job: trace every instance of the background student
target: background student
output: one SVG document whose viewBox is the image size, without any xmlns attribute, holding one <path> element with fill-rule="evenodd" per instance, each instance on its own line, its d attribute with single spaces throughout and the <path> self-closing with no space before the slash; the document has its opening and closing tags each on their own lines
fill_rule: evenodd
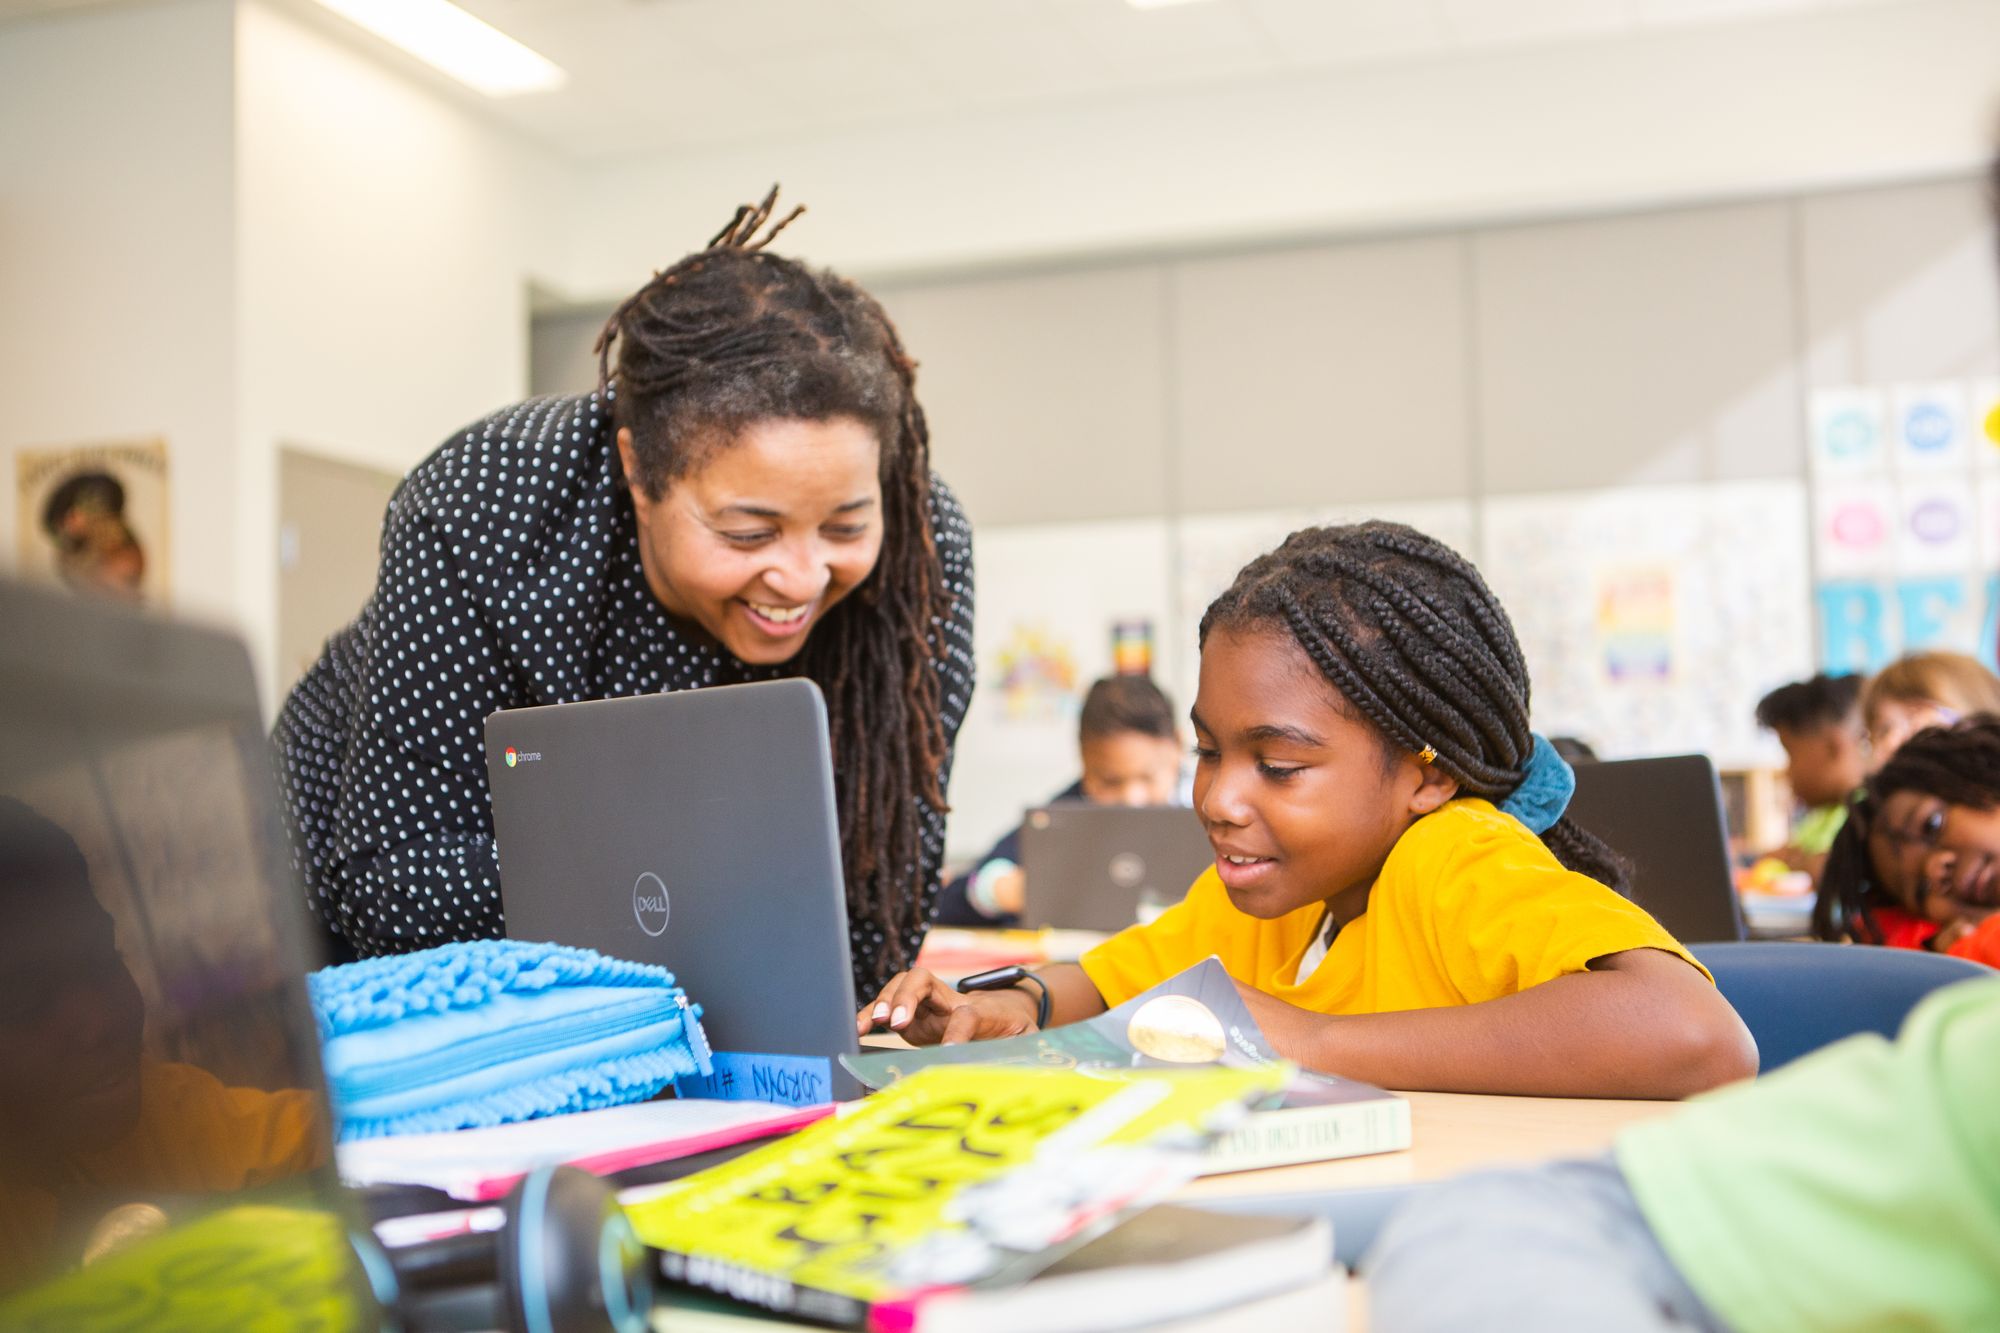
<svg viewBox="0 0 2000 1333">
<path fill-rule="evenodd" d="M 922 969 L 894 978 L 856 1017 L 862 1031 L 879 1022 L 921 1044 L 1011 1035 L 1035 1027 L 1043 994 L 1051 1024 L 1088 1018 L 1212 954 L 1221 956 L 1274 1048 L 1301 1064 L 1399 1088 L 1590 1096 L 1675 1097 L 1755 1072 L 1755 1051 L 1740 1020 L 1681 945 L 1614 888 L 1623 878 L 1610 850 L 1562 817 L 1575 775 L 1528 723 L 1527 670 L 1507 615 L 1471 565 L 1437 541 L 1397 524 L 1303 530 L 1244 569 L 1202 620 L 1194 803 L 1218 857 L 1181 902 L 1151 923 L 1124 930 L 1074 964 L 1048 967 L 1012 990 L 961 995 Z"/>
<path fill-rule="evenodd" d="M 1080 778 L 1050 799 L 1048 804 L 1079 801 L 1107 805 L 1145 806 L 1184 803 L 1180 793 L 1183 751 L 1172 702 L 1148 676 L 1116 675 L 1095 681 L 1087 692 L 1079 715 Z M 1020 862 L 1020 829 L 1016 827 L 940 891 L 936 924 L 963 926 L 1012 926 L 1018 923 L 1025 892 L 1025 874 Z"/>
<path fill-rule="evenodd" d="M 1866 784 L 1828 859 L 1814 913 L 1815 934 L 1824 939 L 1947 952 L 2000 966 L 2000 773 L 2000 719 L 1980 716 L 1950 727 L 1931 727 L 1912 736 Z"/>
<path fill-rule="evenodd" d="M 1830 676 L 1820 672 L 1809 679 L 1781 686 L 1764 696 L 1755 707 L 1757 724 L 1774 732 L 1787 754 L 1787 781 L 1801 810 L 1785 846 L 1770 854 L 1793 869 L 1809 871 L 1816 881 L 1834 838 L 1846 817 L 1848 799 L 1860 786 L 1868 768 L 1860 703 L 1865 678 L 1857 675 Z"/>
<path fill-rule="evenodd" d="M 796 675 L 814 680 L 827 697 L 855 982 L 864 995 L 915 957 L 932 910 L 944 843 L 945 780 L 973 683 L 971 545 L 958 501 L 929 470 L 929 441 L 910 358 L 880 305 L 849 281 L 768 251 L 770 197 L 621 303 L 599 338 L 601 387 L 587 396 L 536 399 L 498 412 L 440 447 L 399 486 L 386 515 L 376 591 L 287 699 L 274 731 L 294 859 L 316 913 L 353 954 L 375 955 L 503 934 L 482 720 L 497 709 L 671 691 Z"/>
<path fill-rule="evenodd" d="M 1925 727 L 1947 725 L 1977 713 L 2000 714 L 2000 679 L 1969 655 L 1945 651 L 1911 653 L 1886 666 L 1871 679 L 1862 694 L 1862 709 L 1869 749 L 1868 768 L 1880 768 L 1909 737 Z"/>
</svg>

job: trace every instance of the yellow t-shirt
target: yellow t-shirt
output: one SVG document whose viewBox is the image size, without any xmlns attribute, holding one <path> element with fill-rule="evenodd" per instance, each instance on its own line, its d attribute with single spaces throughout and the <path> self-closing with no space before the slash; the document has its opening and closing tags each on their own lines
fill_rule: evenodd
<svg viewBox="0 0 2000 1333">
<path fill-rule="evenodd" d="M 1108 1005 L 1116 1005 L 1211 955 L 1217 955 L 1234 978 L 1299 1007 L 1327 1014 L 1359 1014 L 1475 1003 L 1506 996 L 1564 974 L 1583 971 L 1596 958 L 1634 948 L 1659 948 L 1700 966 L 1648 913 L 1595 880 L 1564 869 L 1537 836 L 1484 800 L 1466 797 L 1416 821 L 1392 849 L 1370 894 L 1365 913 L 1338 932 L 1321 964 L 1306 978 L 1295 975 L 1323 915 L 1318 901 L 1269 921 L 1236 910 L 1212 867 L 1199 877 L 1184 900 L 1149 924 L 1128 928 L 1083 955 L 1080 963 Z"/>
</svg>

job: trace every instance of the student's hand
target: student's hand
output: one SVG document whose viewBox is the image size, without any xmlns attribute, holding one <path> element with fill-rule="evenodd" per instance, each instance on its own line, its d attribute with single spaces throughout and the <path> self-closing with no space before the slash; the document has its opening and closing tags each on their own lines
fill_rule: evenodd
<svg viewBox="0 0 2000 1333">
<path fill-rule="evenodd" d="M 1004 914 L 1017 916 L 1022 912 L 1025 901 L 1025 871 L 1018 866 L 995 877 L 991 885 L 991 895 L 994 903 Z"/>
<path fill-rule="evenodd" d="M 883 1026 L 915 1045 L 947 1044 L 1012 1036 L 1036 1030 L 1037 998 L 1022 987 L 962 994 L 925 969 L 919 968 L 898 974 L 885 985 L 874 1003 L 863 1007 L 857 1014 L 857 1032 L 863 1035 Z"/>
</svg>

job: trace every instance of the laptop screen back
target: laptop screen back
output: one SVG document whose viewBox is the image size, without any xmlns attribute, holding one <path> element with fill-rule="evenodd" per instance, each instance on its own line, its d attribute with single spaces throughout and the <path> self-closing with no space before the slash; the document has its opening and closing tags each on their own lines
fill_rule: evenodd
<svg viewBox="0 0 2000 1333">
<path fill-rule="evenodd" d="M 248 656 L 230 638 L 0 583 L 0 868 L 0 1327 L 249 1327 L 277 1320 L 340 1328 L 368 1323 L 345 1233 L 295 927 L 300 903 L 283 864 Z"/>
<path fill-rule="evenodd" d="M 1098 805 L 1079 802 L 1058 804 L 1029 812 L 1022 831 L 1022 848 L 1025 879 L 1022 925 L 1116 932 L 1179 902 L 1197 877 L 1214 862 L 1214 853 L 1198 816 L 1188 807 Z"/>
<path fill-rule="evenodd" d="M 859 1091 L 833 1058 L 856 1050 L 854 990 L 836 805 L 824 702 L 811 681 L 787 679 L 497 712 L 487 719 L 486 739 L 507 934 L 512 938 L 563 943 L 669 968 L 701 1012 L 707 1038 L 718 1054 L 800 1057 L 785 1076 L 789 1087 L 806 1088 L 817 1078 L 834 1097 Z M 752 1081 L 784 1062 L 765 1061 L 734 1086 L 762 1096 Z"/>
<path fill-rule="evenodd" d="M 1667 757 L 1581 763 L 1576 766 L 1577 787 L 1566 815 L 1629 860 L 1633 900 L 1650 912 L 1670 933 L 1686 943 L 1741 939 L 1745 930 L 1735 891 L 1719 779 L 1712 763 L 1705 754 Z"/>
</svg>

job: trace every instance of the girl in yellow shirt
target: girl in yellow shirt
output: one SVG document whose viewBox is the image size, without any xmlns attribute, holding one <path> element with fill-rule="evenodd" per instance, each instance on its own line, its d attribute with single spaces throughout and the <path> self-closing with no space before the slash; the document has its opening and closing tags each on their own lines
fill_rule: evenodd
<svg viewBox="0 0 2000 1333">
<path fill-rule="evenodd" d="M 1048 966 L 1010 989 L 962 995 L 921 968 L 898 975 L 856 1017 L 861 1031 L 882 1024 L 918 1043 L 993 1038 L 1090 1017 L 1212 954 L 1221 957 L 1274 1048 L 1302 1065 L 1397 1088 L 1599 1097 L 1678 1097 L 1755 1073 L 1755 1048 L 1741 1022 L 1694 959 L 1646 913 L 1623 897 L 1618 858 L 1563 816 L 1575 777 L 1547 741 L 1529 730 L 1527 669 L 1507 615 L 1472 566 L 1443 544 L 1399 524 L 1369 523 L 1301 531 L 1247 567 L 1202 618 L 1194 802 L 1217 856 L 1183 901 L 1150 924 L 1125 930 L 1072 965 Z"/>
</svg>

